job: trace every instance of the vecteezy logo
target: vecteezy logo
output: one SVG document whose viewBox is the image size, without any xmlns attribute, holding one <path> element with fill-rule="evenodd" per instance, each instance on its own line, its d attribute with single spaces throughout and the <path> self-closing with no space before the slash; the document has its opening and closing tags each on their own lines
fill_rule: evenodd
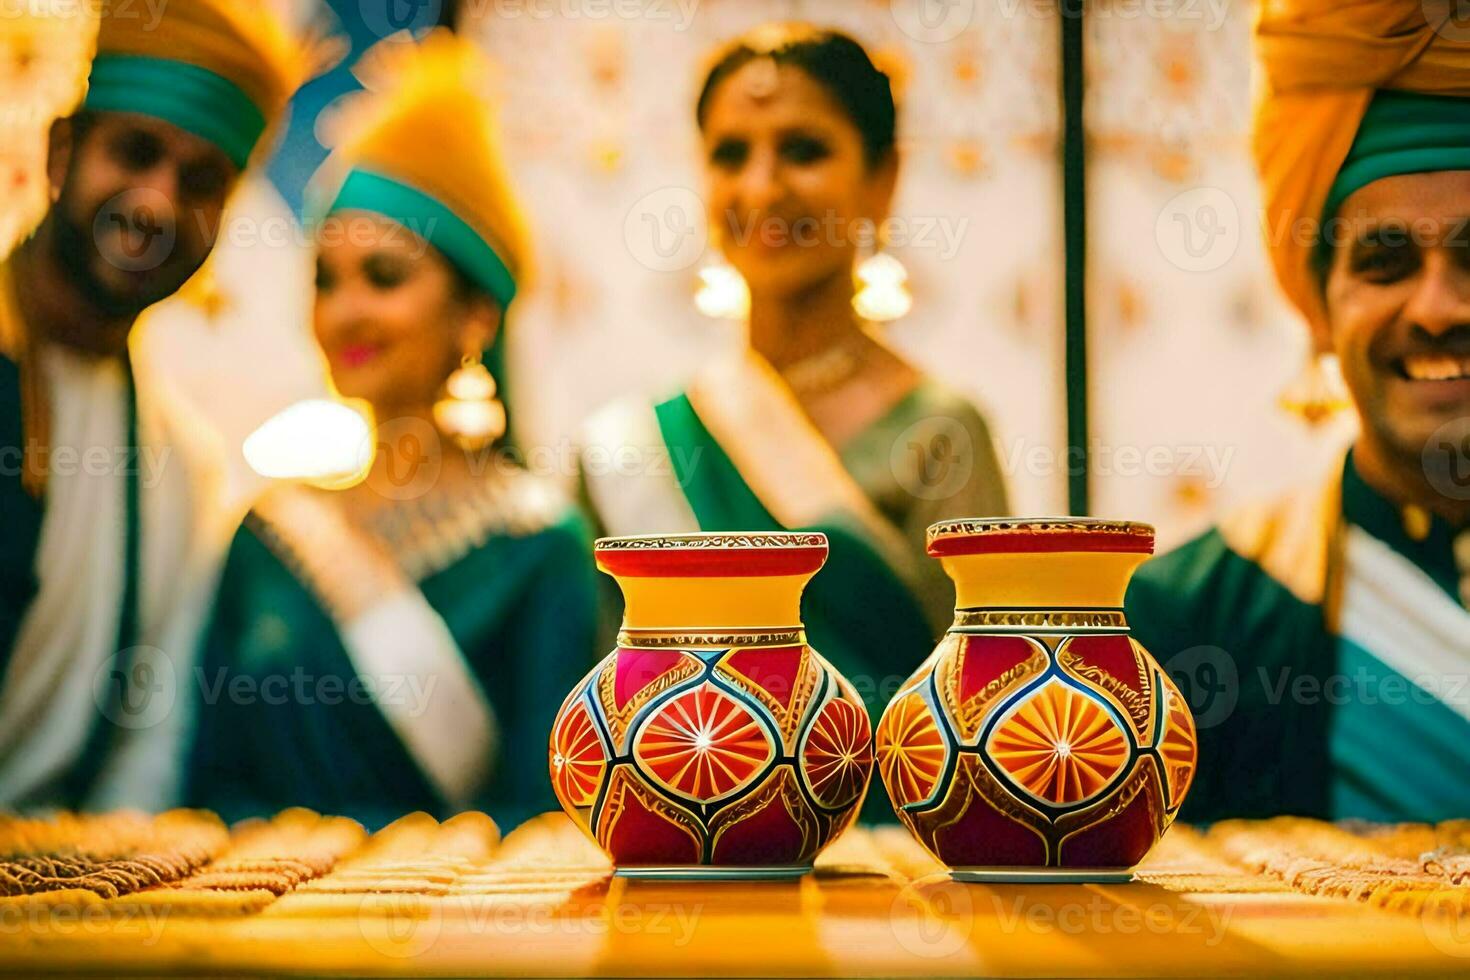
<svg viewBox="0 0 1470 980">
<path fill-rule="evenodd" d="M 708 244 L 708 230 L 703 201 L 690 188 L 670 187 L 654 191 L 640 198 L 627 213 L 624 223 L 624 241 L 636 260 L 648 269 L 659 272 L 673 272 L 690 268 L 697 262 Z"/>
<path fill-rule="evenodd" d="M 947 872 L 936 872 L 915 879 L 905 885 L 895 897 L 890 907 L 889 920 L 892 933 L 902 947 L 912 955 L 928 958 L 948 958 L 960 953 L 968 943 L 976 917 L 970 892 L 966 885 L 951 881 Z"/>
<path fill-rule="evenodd" d="M 1470 958 L 1470 916 L 1465 916 L 1453 894 L 1460 889 L 1451 889 L 1447 879 L 1444 890 L 1426 900 L 1419 912 L 1420 925 L 1425 937 L 1434 948 L 1446 956 L 1463 959 Z"/>
<path fill-rule="evenodd" d="M 416 15 L 428 4 L 428 0 L 388 0 L 386 13 L 389 23 L 396 29 L 406 29 L 413 25 Z"/>
<path fill-rule="evenodd" d="M 367 479 L 368 485 L 385 498 L 399 501 L 420 498 L 436 485 L 441 472 L 443 446 L 436 429 L 425 420 L 413 417 L 402 417 L 384 421 L 368 436 L 373 442 L 373 455 L 382 465 L 374 465 Z"/>
<path fill-rule="evenodd" d="M 442 0 L 360 0 L 359 7 L 364 25 L 380 38 L 403 31 L 431 27 L 439 23 L 442 7 Z"/>
<path fill-rule="evenodd" d="M 1162 665 L 1173 680 L 1190 708 L 1195 720 L 1196 728 L 1202 730 L 1221 724 L 1233 714 L 1239 700 L 1239 673 L 1235 662 L 1228 652 L 1216 646 L 1197 646 L 1180 651 Z"/>
<path fill-rule="evenodd" d="M 159 693 L 163 690 L 163 686 L 156 682 L 155 668 L 149 663 L 134 664 L 133 677 L 129 683 L 123 671 L 116 668 L 110 671 L 110 676 L 118 688 L 118 699 L 122 711 L 129 716 L 138 717 L 145 712 L 154 694 Z"/>
<path fill-rule="evenodd" d="M 932 416 L 913 423 L 898 436 L 890 450 L 890 465 L 895 478 L 903 489 L 919 499 L 941 500 L 951 498 L 968 483 L 973 471 L 974 459 L 973 442 L 967 429 L 956 419 L 945 416 Z"/>
<path fill-rule="evenodd" d="M 150 188 L 134 188 L 114 196 L 99 209 L 94 219 L 93 232 L 99 254 L 109 263 L 125 272 L 151 271 L 161 265 L 172 251 L 176 240 L 176 226 L 172 203 L 164 194 Z"/>
<path fill-rule="evenodd" d="M 1470 0 L 1422 0 L 1421 5 L 1426 23 L 1433 25 L 1437 34 L 1449 41 L 1456 42 L 1470 41 Z"/>
<path fill-rule="evenodd" d="M 969 27 L 973 20 L 975 11 L 975 0 L 890 0 L 890 14 L 902 32 L 915 40 L 924 43 L 942 43 L 952 40 Z M 1001 4 L 1002 13 L 1006 12 L 1006 4 Z"/>
<path fill-rule="evenodd" d="M 150 646 L 136 646 L 119 651 L 101 663 L 93 675 L 93 697 L 102 715 L 119 727 L 134 730 L 150 728 L 167 718 L 171 712 L 177 695 L 177 676 L 171 659 L 163 650 Z"/>
<path fill-rule="evenodd" d="M 1156 220 L 1155 234 L 1158 245 L 1165 258 L 1178 268 L 1191 272 L 1213 271 L 1222 267 L 1234 256 L 1241 238 L 1241 224 L 1234 200 L 1223 190 L 1213 187 L 1201 187 L 1182 192 L 1166 203 Z"/>
<path fill-rule="evenodd" d="M 1423 447 L 1421 461 L 1428 481 L 1433 488 L 1445 497 L 1455 500 L 1470 500 L 1470 417 L 1462 417 L 1443 424 L 1430 436 Z"/>
<path fill-rule="evenodd" d="M 443 928 L 439 903 L 426 895 L 389 892 L 385 881 L 383 891 L 367 891 L 359 904 L 357 919 L 360 932 L 367 944 L 381 955 L 398 959 L 412 958 L 426 953 L 437 941 Z"/>
<path fill-rule="evenodd" d="M 1470 433 L 1460 437 L 1458 444 L 1446 440 L 1441 442 L 1438 447 L 1443 456 L 1447 478 L 1452 485 L 1461 490 L 1470 490 Z"/>
</svg>

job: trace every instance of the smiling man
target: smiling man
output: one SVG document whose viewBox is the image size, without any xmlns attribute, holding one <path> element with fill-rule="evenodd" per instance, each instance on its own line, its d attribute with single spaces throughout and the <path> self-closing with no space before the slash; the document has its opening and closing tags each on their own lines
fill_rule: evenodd
<svg viewBox="0 0 1470 980">
<path fill-rule="evenodd" d="M 201 603 L 210 582 L 198 534 L 209 488 L 173 448 L 172 434 L 128 360 L 129 339 L 140 313 L 181 288 L 212 250 L 228 194 L 308 66 L 305 55 L 258 0 L 172 0 L 160 7 L 104 0 L 85 99 L 76 113 L 52 124 L 46 169 L 53 203 L 34 233 L 0 267 L 0 761 L 0 806 L 155 804 L 168 761 L 146 752 L 131 767 L 114 764 L 141 744 L 123 734 L 170 730 L 182 716 L 173 708 L 183 677 L 172 676 L 172 657 L 189 647 L 185 608 Z"/>
<path fill-rule="evenodd" d="M 1470 815 L 1470 371 L 1470 40 L 1449 17 L 1448 6 L 1409 0 L 1279 0 L 1263 5 L 1256 37 L 1266 82 L 1256 121 L 1255 148 L 1262 181 L 1268 246 L 1279 281 L 1311 325 L 1316 349 L 1337 354 L 1360 421 L 1360 436 L 1331 476 L 1269 505 L 1248 509 L 1139 571 L 1126 601 L 1137 637 L 1175 673 L 1200 719 L 1200 768 L 1184 817 L 1195 820 L 1288 813 L 1379 820 L 1437 820 Z"/>
</svg>

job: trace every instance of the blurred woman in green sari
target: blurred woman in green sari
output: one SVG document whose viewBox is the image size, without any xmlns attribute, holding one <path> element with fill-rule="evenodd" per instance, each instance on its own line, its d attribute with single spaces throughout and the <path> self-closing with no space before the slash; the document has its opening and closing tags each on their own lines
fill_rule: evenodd
<svg viewBox="0 0 1470 980">
<path fill-rule="evenodd" d="M 487 448 L 505 418 L 481 356 L 494 344 L 518 284 L 525 249 L 520 222 L 498 159 L 486 108 L 474 92 L 476 57 L 467 42 L 436 33 L 418 45 L 390 42 L 369 56 L 365 75 L 381 83 L 343 123 L 349 132 L 314 184 L 326 206 L 317 233 L 316 333 L 340 393 L 370 402 L 378 421 L 377 454 L 366 480 L 344 491 L 279 484 L 256 505 L 232 546 L 202 657 L 201 698 L 190 798 L 232 819 L 297 804 L 379 825 L 416 808 L 442 815 L 470 807 L 486 810 L 507 829 L 526 816 L 555 807 L 544 764 L 548 727 L 564 695 L 592 663 L 596 596 L 585 524 L 556 491 Z"/>
<path fill-rule="evenodd" d="M 858 686 L 874 716 L 953 619 L 953 587 L 923 551 L 926 526 L 945 517 L 1006 514 L 1006 494 L 987 424 L 971 404 L 907 363 L 863 320 L 855 306 L 854 270 L 874 229 L 887 218 L 899 168 L 891 84 L 858 43 L 843 35 L 802 25 L 770 25 L 740 38 L 723 51 L 705 81 L 695 113 L 703 137 L 708 218 L 727 259 L 749 286 L 748 344 L 737 355 L 708 365 L 680 393 L 656 404 L 620 402 L 595 414 L 585 431 L 582 479 L 590 506 L 609 534 L 820 528 L 831 540 L 831 558 L 805 592 L 803 613 L 812 644 Z M 641 454 L 641 466 L 625 465 L 630 447 Z"/>
</svg>

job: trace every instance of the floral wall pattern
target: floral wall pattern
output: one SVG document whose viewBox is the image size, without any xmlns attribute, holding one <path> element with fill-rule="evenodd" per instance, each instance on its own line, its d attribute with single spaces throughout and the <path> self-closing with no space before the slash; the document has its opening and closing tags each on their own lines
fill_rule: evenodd
<svg viewBox="0 0 1470 980">
<path fill-rule="evenodd" d="M 556 443 L 608 398 L 668 389 L 740 334 L 738 323 L 704 316 L 694 305 L 700 273 L 717 251 L 704 229 L 693 105 L 704 64 L 718 43 L 766 20 L 803 19 L 843 28 L 867 45 L 895 81 L 901 100 L 902 171 L 892 252 L 908 271 L 914 309 L 882 328 L 894 344 L 988 412 L 1019 513 L 1058 513 L 1066 510 L 1059 135 L 1058 7 L 1044 0 L 935 4 L 928 0 L 715 0 L 608 4 L 567 2 L 556 4 L 460 3 L 460 25 L 498 64 L 494 85 L 512 169 L 535 231 L 536 279 L 510 324 L 515 406 L 523 439 Z M 1312 428 L 1277 407 L 1278 394 L 1303 367 L 1306 333 L 1276 292 L 1259 239 L 1255 185 L 1248 152 L 1251 4 L 1233 0 L 1099 0 L 1088 7 L 1086 128 L 1088 153 L 1090 389 L 1094 513 L 1155 521 L 1165 544 L 1178 542 L 1223 508 L 1282 487 L 1328 459 L 1352 430 L 1345 419 Z M 311 253 L 300 237 L 263 249 L 260 231 L 292 219 L 281 197 L 261 178 L 234 201 L 235 218 L 258 232 L 226 239 L 216 266 L 221 300 L 203 312 L 178 299 L 158 310 L 149 356 L 160 358 L 198 414 L 211 420 L 227 450 L 271 411 L 321 384 L 306 322 Z M 0 244 L 27 231 L 46 202 L 41 166 L 46 126 L 80 91 L 91 40 L 86 25 L 33 0 L 15 0 L 29 15 L 7 19 L 0 31 Z M 207 396 L 222 383 L 240 390 L 227 408 Z M 314 0 L 291 0 L 301 19 L 313 15 Z"/>
</svg>

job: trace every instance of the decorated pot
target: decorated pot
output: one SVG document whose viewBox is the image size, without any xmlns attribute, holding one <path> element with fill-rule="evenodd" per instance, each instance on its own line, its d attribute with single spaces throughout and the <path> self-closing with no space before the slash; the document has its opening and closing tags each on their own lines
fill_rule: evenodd
<svg viewBox="0 0 1470 980">
<path fill-rule="evenodd" d="M 871 730 L 861 699 L 849 683 L 806 642 L 799 611 L 802 589 L 827 559 L 827 538 L 820 533 L 731 533 L 606 538 L 594 546 L 598 567 L 618 580 L 626 605 L 617 647 L 569 695 L 553 723 L 549 765 L 556 794 L 567 812 L 610 855 L 620 875 L 651 877 L 728 878 L 795 877 L 809 870 L 817 853 L 853 821 L 865 795 L 872 769 Z"/>
<path fill-rule="evenodd" d="M 1121 605 L 1131 573 L 1153 552 L 1153 528 L 1143 524 L 1069 518 L 1038 520 L 957 520 L 929 527 L 927 548 L 957 585 L 956 620 L 934 652 L 904 684 L 880 718 L 875 737 L 878 768 L 896 813 L 916 838 L 960 880 L 1123 880 L 1172 822 L 1189 788 L 1196 762 L 1196 732 L 1187 702 L 1148 652 L 1132 637 Z"/>
</svg>

